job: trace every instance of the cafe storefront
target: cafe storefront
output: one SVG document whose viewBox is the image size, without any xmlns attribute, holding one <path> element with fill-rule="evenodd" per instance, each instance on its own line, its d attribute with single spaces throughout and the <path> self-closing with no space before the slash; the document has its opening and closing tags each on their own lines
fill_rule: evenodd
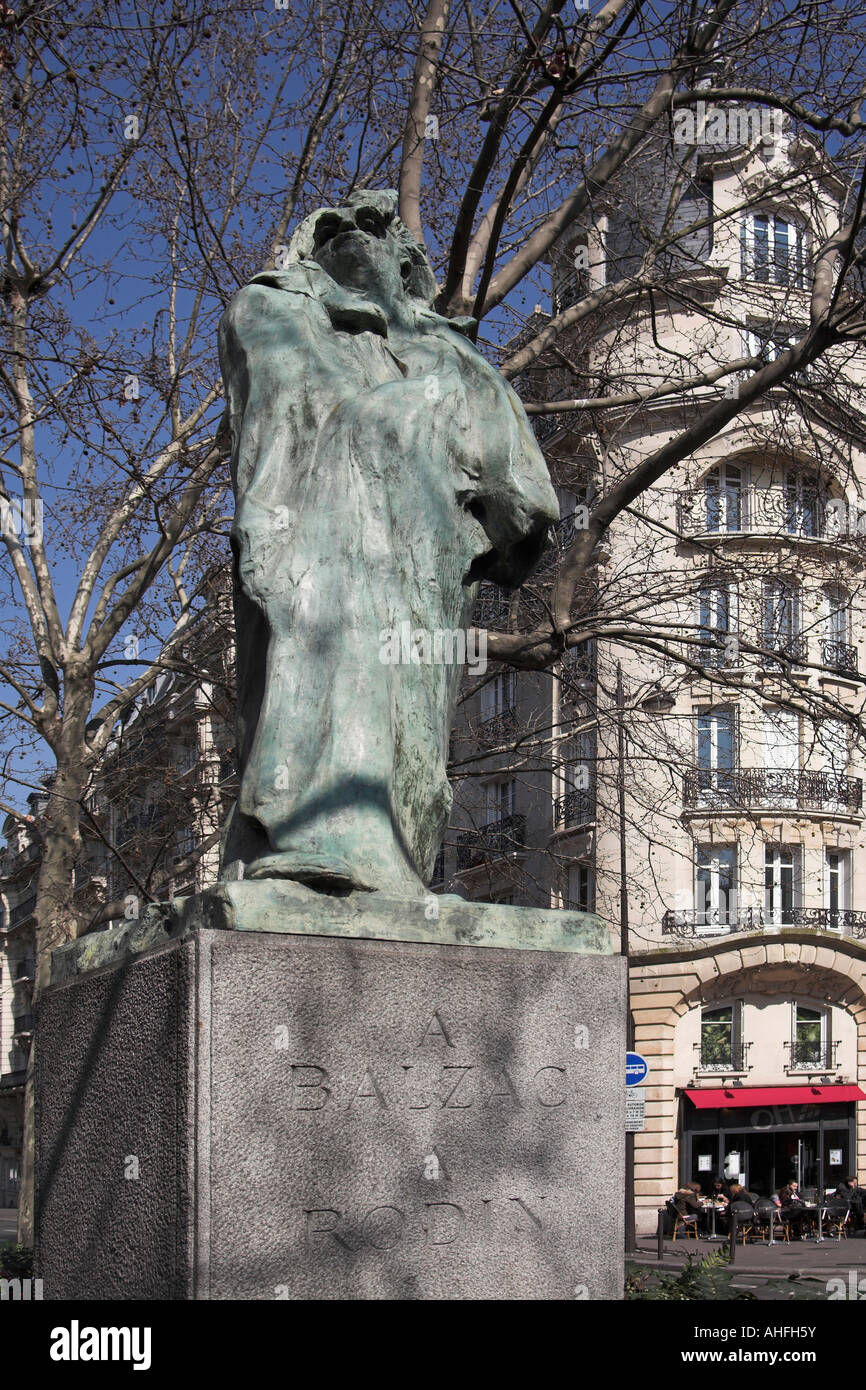
<svg viewBox="0 0 866 1390">
<path fill-rule="evenodd" d="M 684 1089 L 682 1093 L 680 1117 L 680 1183 L 696 1180 L 707 1190 L 714 1176 L 738 1182 L 759 1196 L 768 1196 L 795 1179 L 807 1200 L 834 1188 L 845 1176 L 856 1171 L 856 1101 L 866 1099 L 866 1093 L 855 1085 Z"/>
</svg>

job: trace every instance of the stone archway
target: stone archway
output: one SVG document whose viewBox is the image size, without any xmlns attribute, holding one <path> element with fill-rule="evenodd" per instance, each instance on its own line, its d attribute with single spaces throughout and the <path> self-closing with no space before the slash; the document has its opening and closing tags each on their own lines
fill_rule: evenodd
<svg viewBox="0 0 866 1390">
<path fill-rule="evenodd" d="M 844 938 L 833 940 L 807 932 L 787 932 L 774 937 L 733 936 L 702 945 L 647 952 L 632 960 L 631 985 L 636 1050 L 646 1056 L 651 1068 L 646 1103 L 647 1129 L 635 1137 L 635 1181 L 639 1231 L 654 1230 L 657 1210 L 677 1186 L 677 1145 L 678 1087 L 683 1083 L 675 1076 L 674 1053 L 675 1031 L 680 1018 L 694 1007 L 739 993 L 806 994 L 846 1009 L 857 1026 L 857 1083 L 866 1088 L 866 943 Z M 857 1163 L 860 1171 L 866 1170 L 866 1102 L 857 1103 Z"/>
</svg>

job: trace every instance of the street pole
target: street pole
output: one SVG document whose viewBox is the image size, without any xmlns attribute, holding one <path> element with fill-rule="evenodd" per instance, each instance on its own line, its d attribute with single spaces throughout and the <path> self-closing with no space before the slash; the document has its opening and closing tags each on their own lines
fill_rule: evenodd
<svg viewBox="0 0 866 1390">
<path fill-rule="evenodd" d="M 634 1029 L 630 1001 L 628 895 L 626 875 L 627 865 L 626 840 L 624 696 L 621 662 L 617 662 L 616 678 L 618 793 L 620 854 L 620 922 L 621 954 L 626 962 L 626 983 L 625 990 L 627 1051 L 634 1051 Z M 625 1136 L 625 1251 L 628 1255 L 636 1251 L 634 1133 L 629 1131 Z"/>
</svg>

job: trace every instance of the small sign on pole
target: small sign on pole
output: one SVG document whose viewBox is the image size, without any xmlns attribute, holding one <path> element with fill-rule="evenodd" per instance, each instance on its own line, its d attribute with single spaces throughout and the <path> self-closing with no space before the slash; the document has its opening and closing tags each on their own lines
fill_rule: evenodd
<svg viewBox="0 0 866 1390">
<path fill-rule="evenodd" d="M 627 1088 L 626 1093 L 626 1132 L 642 1132 L 646 1129 L 645 1108 L 645 1092 L 638 1090 Z"/>
<path fill-rule="evenodd" d="M 626 1086 L 631 1087 L 639 1085 L 645 1080 L 649 1070 L 647 1061 L 643 1056 L 635 1052 L 626 1052 Z"/>
</svg>

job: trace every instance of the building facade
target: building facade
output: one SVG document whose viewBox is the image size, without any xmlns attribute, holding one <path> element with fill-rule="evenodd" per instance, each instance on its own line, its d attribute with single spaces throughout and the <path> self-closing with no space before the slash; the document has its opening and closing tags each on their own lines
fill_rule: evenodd
<svg viewBox="0 0 866 1390">
<path fill-rule="evenodd" d="M 790 384 L 743 408 L 722 430 L 646 490 L 611 530 L 573 615 L 576 628 L 599 613 L 598 635 L 547 676 L 492 671 L 479 690 L 468 689 L 454 743 L 455 811 L 440 869 L 444 886 L 472 897 L 596 910 L 619 940 L 624 853 L 634 1045 L 649 1061 L 645 1130 L 636 1135 L 635 1184 L 639 1231 L 654 1229 L 657 1210 L 682 1181 L 736 1178 L 765 1196 L 795 1177 L 807 1191 L 829 1190 L 866 1165 L 866 863 L 863 814 L 863 567 L 866 560 L 866 451 L 853 404 L 865 378 L 863 350 L 841 344 Z M 812 257 L 842 216 L 844 189 L 811 144 L 779 125 L 770 143 L 656 151 L 655 176 L 626 181 L 621 198 L 580 230 L 553 265 L 553 314 L 614 282 L 638 278 L 647 250 L 672 225 L 683 233 L 657 291 L 624 293 L 591 315 L 559 362 L 523 373 L 518 385 L 531 400 L 614 399 L 602 409 L 538 417 L 538 432 L 562 498 L 561 546 L 580 523 L 581 506 L 614 486 L 716 401 L 736 396 L 743 377 L 799 339 L 809 322 Z M 548 596 L 541 572 L 518 598 L 489 589 L 481 595 L 476 621 L 491 628 L 519 624 Z M 673 202 L 674 173 L 688 174 Z"/>
</svg>

